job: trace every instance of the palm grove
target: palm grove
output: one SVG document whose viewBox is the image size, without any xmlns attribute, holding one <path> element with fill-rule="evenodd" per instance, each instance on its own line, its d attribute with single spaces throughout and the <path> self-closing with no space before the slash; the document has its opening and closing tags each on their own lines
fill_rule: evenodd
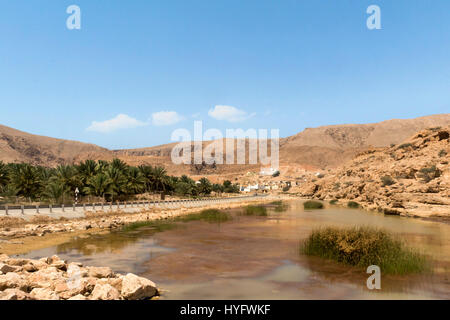
<svg viewBox="0 0 450 320">
<path fill-rule="evenodd" d="M 206 178 L 200 179 L 197 183 L 186 175 L 179 177 L 169 176 L 164 168 L 142 165 L 138 167 L 130 166 L 118 158 L 110 162 L 87 160 L 77 165 L 61 165 L 56 168 L 49 168 L 22 163 L 18 164 L 5 164 L 0 161 L 0 192 L 1 202 L 37 201 L 55 204 L 73 202 L 75 189 L 79 188 L 80 196 L 93 200 L 100 198 L 104 201 L 121 201 L 132 199 L 137 195 L 147 193 L 157 193 L 193 197 L 208 195 L 212 192 L 219 193 L 239 193 L 239 187 L 227 180 L 222 184 L 213 184 Z"/>
</svg>

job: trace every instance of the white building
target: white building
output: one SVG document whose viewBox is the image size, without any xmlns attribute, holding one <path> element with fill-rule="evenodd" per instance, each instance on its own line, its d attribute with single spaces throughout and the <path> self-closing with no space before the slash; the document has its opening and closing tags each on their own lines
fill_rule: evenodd
<svg viewBox="0 0 450 320">
<path fill-rule="evenodd" d="M 279 171 L 274 168 L 270 167 L 271 168 L 261 168 L 260 172 L 260 176 L 261 175 L 269 176 L 272 175 L 276 172 Z"/>
</svg>

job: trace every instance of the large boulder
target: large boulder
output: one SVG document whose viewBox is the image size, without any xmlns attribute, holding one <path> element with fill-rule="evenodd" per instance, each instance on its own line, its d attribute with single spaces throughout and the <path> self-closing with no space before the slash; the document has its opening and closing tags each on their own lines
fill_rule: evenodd
<svg viewBox="0 0 450 320">
<path fill-rule="evenodd" d="M 121 293 L 124 299 L 131 300 L 138 300 L 147 299 L 152 297 L 156 295 L 157 293 L 156 285 L 151 281 L 147 279 L 137 276 L 130 273 L 123 277 L 122 284 L 122 288 Z"/>
</svg>

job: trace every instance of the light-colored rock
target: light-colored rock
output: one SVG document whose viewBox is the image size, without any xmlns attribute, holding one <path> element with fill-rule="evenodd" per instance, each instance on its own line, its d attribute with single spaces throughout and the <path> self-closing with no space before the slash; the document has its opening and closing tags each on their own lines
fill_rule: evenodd
<svg viewBox="0 0 450 320">
<path fill-rule="evenodd" d="M 12 288 L 14 289 L 7 289 L 3 291 L 0 291 L 0 300 L 30 300 L 32 299 L 30 295 L 27 293 L 23 291 L 16 288 Z"/>
<path fill-rule="evenodd" d="M 103 284 L 97 283 L 99 284 L 96 284 L 93 291 L 92 292 L 91 299 L 96 300 L 119 300 L 120 298 L 120 293 L 117 289 L 112 286 L 108 284 Z"/>
<path fill-rule="evenodd" d="M 37 270 L 44 269 L 48 267 L 48 264 L 47 263 L 40 260 L 31 260 L 29 264 L 33 265 Z"/>
<path fill-rule="evenodd" d="M 122 284 L 122 288 L 121 293 L 124 299 L 131 300 L 138 300 L 147 299 L 152 297 L 157 294 L 156 286 L 153 282 L 149 280 L 135 275 L 130 273 L 123 277 Z"/>
<path fill-rule="evenodd" d="M 60 270 L 66 270 L 67 268 L 66 263 L 64 261 L 60 260 L 58 261 L 52 262 L 50 265 Z"/>
<path fill-rule="evenodd" d="M 114 278 L 108 278 L 98 279 L 97 283 L 105 284 L 109 284 L 114 287 L 119 291 L 123 290 L 122 289 L 122 287 L 123 275 L 119 275 Z"/>
<path fill-rule="evenodd" d="M 89 274 L 88 270 L 79 266 L 79 264 L 75 263 L 69 263 L 67 266 L 67 276 L 70 277 L 76 277 L 83 278 L 88 276 Z"/>
<path fill-rule="evenodd" d="M 54 267 L 48 266 L 47 268 L 43 269 L 41 269 L 29 275 L 28 279 L 29 283 L 30 288 L 48 288 L 53 286 L 54 282 L 62 277 L 63 273 L 63 272 Z"/>
<path fill-rule="evenodd" d="M 11 288 L 16 288 L 20 289 L 26 292 L 28 288 L 28 284 L 26 280 L 20 275 L 16 273 L 10 272 L 3 275 L 0 275 L 0 291 L 3 290 Z"/>
<path fill-rule="evenodd" d="M 38 300 L 59 300 L 60 298 L 55 292 L 48 288 L 35 288 L 30 292 L 30 296 L 35 299 Z"/>
<path fill-rule="evenodd" d="M 77 294 L 79 295 L 76 295 L 67 299 L 68 300 L 88 300 L 88 298 L 81 294 Z"/>
<path fill-rule="evenodd" d="M 3 263 L 13 266 L 22 266 L 30 262 L 30 260 L 29 259 L 25 259 L 9 258 L 10 259 L 6 259 Z"/>
<path fill-rule="evenodd" d="M 97 278 L 109 278 L 114 276 L 114 273 L 111 268 L 107 267 L 88 267 L 89 272 L 89 276 Z"/>
<path fill-rule="evenodd" d="M 30 263 L 27 264 L 23 266 L 23 270 L 27 271 L 28 272 L 34 272 L 38 270 L 38 269 L 34 264 Z"/>
<path fill-rule="evenodd" d="M 8 273 L 9 272 L 15 272 L 21 269 L 21 267 L 17 266 L 11 266 L 6 264 L 0 263 L 0 271 L 4 274 Z"/>
</svg>

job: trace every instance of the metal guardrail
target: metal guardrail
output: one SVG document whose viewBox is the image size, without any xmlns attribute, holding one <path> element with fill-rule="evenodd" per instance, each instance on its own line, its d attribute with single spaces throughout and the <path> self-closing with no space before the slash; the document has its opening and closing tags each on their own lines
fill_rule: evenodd
<svg viewBox="0 0 450 320">
<path fill-rule="evenodd" d="M 39 214 L 43 211 L 49 211 L 49 213 L 54 213 L 54 211 L 68 212 L 72 211 L 75 212 L 82 208 L 82 212 L 108 209 L 113 211 L 113 207 L 117 210 L 122 209 L 144 207 L 173 207 L 205 202 L 206 201 L 214 202 L 233 201 L 253 198 L 264 197 L 267 195 L 254 195 L 250 196 L 244 196 L 220 198 L 208 198 L 190 199 L 168 200 L 163 200 L 159 201 L 155 200 L 149 201 L 110 202 L 103 203 L 99 202 L 84 204 L 56 205 L 16 205 L 10 206 L 6 205 L 0 206 L 0 215 L 4 215 L 8 216 L 11 211 L 19 211 L 20 214 L 25 215 L 25 211 L 33 211 L 37 214 Z"/>
</svg>

